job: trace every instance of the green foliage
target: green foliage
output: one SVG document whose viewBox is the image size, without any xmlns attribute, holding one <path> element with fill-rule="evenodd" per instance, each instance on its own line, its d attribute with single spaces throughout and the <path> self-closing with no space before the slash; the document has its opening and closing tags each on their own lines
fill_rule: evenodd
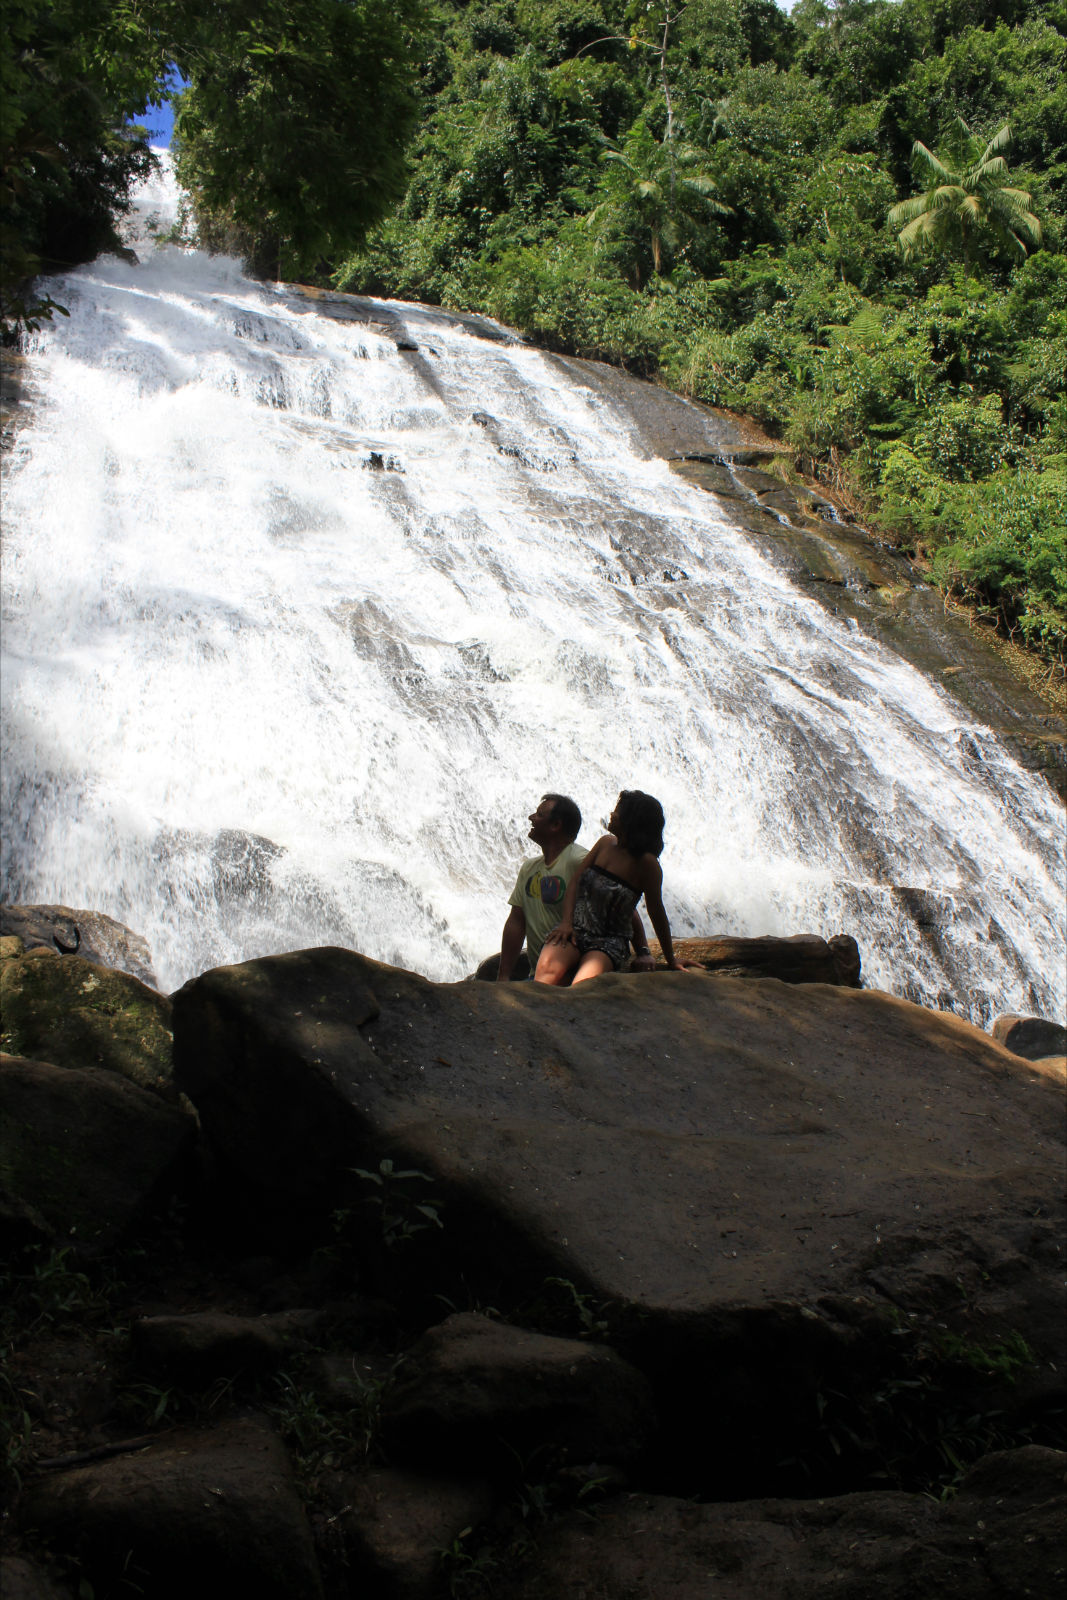
<svg viewBox="0 0 1067 1600">
<path fill-rule="evenodd" d="M 724 214 L 729 210 L 714 199 L 715 180 L 701 168 L 702 153 L 690 145 L 667 139 L 658 141 L 642 118 L 628 132 L 621 149 L 607 148 L 603 158 L 607 168 L 600 189 L 604 197 L 588 216 L 587 223 L 604 231 L 615 245 L 612 252 L 636 287 L 648 273 L 648 260 L 655 274 L 662 275 L 672 261 L 684 259 L 690 244 L 699 240 L 712 214 Z"/>
<path fill-rule="evenodd" d="M 880 1380 L 851 1394 L 829 1373 L 813 1393 L 817 1446 L 808 1460 L 784 1463 L 819 1477 L 833 1469 L 835 1460 L 865 1461 L 868 1477 L 942 1500 L 954 1493 L 960 1479 L 983 1454 L 1033 1441 L 1054 1444 L 1058 1428 L 1013 1414 L 1008 1402 L 1012 1390 L 1036 1362 L 1033 1353 L 1018 1333 L 985 1345 L 946 1331 L 922 1337 L 900 1323 L 885 1351 Z"/>
<path fill-rule="evenodd" d="M 919 555 L 944 590 L 968 599 L 1056 663 L 1067 649 L 1067 601 L 1062 568 L 1062 396 L 1067 387 L 1067 264 L 1059 250 L 1067 214 L 1067 15 L 1031 0 L 804 0 L 787 16 L 767 0 L 691 0 L 685 5 L 559 0 L 556 4 L 439 2 L 440 33 L 411 182 L 403 201 L 337 275 L 339 285 L 489 312 L 558 350 L 615 361 L 705 401 L 749 412 L 790 441 L 809 466 L 850 484 L 882 531 Z M 1009 123 L 1020 177 L 1011 179 L 1005 163 Z M 914 151 L 924 193 L 910 197 Z M 913 244 L 908 261 L 895 242 L 901 230 Z"/>
<path fill-rule="evenodd" d="M 383 1243 L 389 1248 L 394 1248 L 432 1227 L 443 1228 L 440 1211 L 444 1202 L 432 1197 L 421 1199 L 412 1185 L 433 1182 L 429 1175 L 417 1169 L 396 1170 L 393 1161 L 387 1158 L 380 1161 L 377 1172 L 359 1168 L 351 1169 L 373 1191 L 365 1197 L 365 1203 L 375 1209 L 378 1215 Z"/>
<path fill-rule="evenodd" d="M 942 159 L 917 140 L 912 151 L 915 174 L 927 186 L 924 193 L 906 200 L 890 209 L 889 226 L 900 227 L 899 242 L 906 259 L 926 250 L 937 251 L 960 250 L 969 263 L 974 261 L 984 246 L 1021 260 L 1042 242 L 1041 224 L 1031 210 L 1031 193 L 1010 186 L 1003 152 L 1011 142 L 1010 128 L 1005 124 L 983 148 L 962 119 L 957 118 Z"/>
<path fill-rule="evenodd" d="M 423 0 L 237 0 L 222 9 L 211 0 L 8 0 L 0 42 L 0 196 L 5 214 L 0 243 L 0 312 L 7 327 L 34 326 L 56 308 L 26 287 L 43 266 L 66 267 L 120 247 L 114 224 L 128 207 L 130 185 L 147 174 L 153 161 L 138 117 L 167 96 L 166 72 L 173 61 L 189 81 L 177 117 L 179 168 L 209 240 L 238 245 L 271 271 L 311 272 L 352 249 L 404 190 L 404 145 L 417 115 L 417 31 L 424 17 Z"/>
<path fill-rule="evenodd" d="M 113 224 L 126 207 L 129 185 L 149 172 L 151 158 L 146 141 L 132 120 L 145 104 L 162 64 L 143 38 L 131 37 L 128 8 L 111 0 L 7 0 L 0 42 L 0 318 L 5 326 L 35 326 L 57 308 L 49 296 L 34 295 L 28 283 L 44 267 L 64 267 L 89 259 L 104 249 L 119 248 Z"/>
<path fill-rule="evenodd" d="M 175 123 L 176 169 L 207 235 L 240 243 L 260 267 L 293 276 L 314 273 L 335 253 L 351 248 L 402 192 L 406 176 L 403 149 L 416 115 L 415 68 L 410 36 L 421 15 L 419 0 L 274 0 L 266 4 L 234 6 L 221 33 L 202 25 L 193 48 L 178 46 L 175 59 L 190 73 L 190 87 L 179 97 Z"/>
</svg>

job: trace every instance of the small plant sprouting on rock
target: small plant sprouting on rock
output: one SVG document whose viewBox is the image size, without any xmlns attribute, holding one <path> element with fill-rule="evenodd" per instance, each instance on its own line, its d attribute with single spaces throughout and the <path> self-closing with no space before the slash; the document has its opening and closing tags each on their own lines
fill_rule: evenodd
<svg viewBox="0 0 1067 1600">
<path fill-rule="evenodd" d="M 475 1596 L 491 1596 L 493 1574 L 499 1569 L 500 1563 L 494 1550 L 489 1543 L 467 1544 L 475 1530 L 467 1526 L 454 1538 L 449 1546 L 440 1552 L 440 1569 L 450 1600 L 475 1600 Z"/>
<path fill-rule="evenodd" d="M 387 1158 L 380 1161 L 377 1172 L 361 1168 L 349 1169 L 365 1183 L 373 1186 L 373 1191 L 365 1197 L 364 1203 L 378 1208 L 383 1243 L 389 1248 L 399 1245 L 431 1227 L 443 1228 L 440 1212 L 443 1202 L 432 1197 L 420 1200 L 410 1186 L 419 1183 L 432 1183 L 432 1177 L 417 1169 L 396 1169 L 392 1160 Z"/>
<path fill-rule="evenodd" d="M 1014 1383 L 1022 1373 L 1036 1364 L 1036 1358 L 1024 1338 L 1015 1330 L 1005 1338 L 987 1345 L 965 1339 L 946 1331 L 938 1337 L 934 1346 L 935 1352 L 942 1360 L 972 1369 L 977 1372 Z"/>
</svg>

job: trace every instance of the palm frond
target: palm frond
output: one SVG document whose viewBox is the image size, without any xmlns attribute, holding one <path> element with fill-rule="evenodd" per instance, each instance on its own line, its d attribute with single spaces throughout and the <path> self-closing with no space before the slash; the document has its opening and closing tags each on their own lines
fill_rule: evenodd
<svg viewBox="0 0 1067 1600">
<path fill-rule="evenodd" d="M 990 156 L 1008 148 L 1013 140 L 1009 123 L 1005 124 L 994 136 L 989 142 L 981 158 L 982 163 Z"/>
<path fill-rule="evenodd" d="M 927 174 L 945 181 L 954 181 L 956 176 L 927 146 L 920 141 L 915 141 L 912 151 L 912 164 L 919 174 Z"/>
</svg>

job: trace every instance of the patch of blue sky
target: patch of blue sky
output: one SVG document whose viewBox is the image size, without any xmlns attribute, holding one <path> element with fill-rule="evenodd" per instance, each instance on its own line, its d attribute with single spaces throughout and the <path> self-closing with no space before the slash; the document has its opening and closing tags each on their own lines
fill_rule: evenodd
<svg viewBox="0 0 1067 1600">
<path fill-rule="evenodd" d="M 150 145 L 155 148 L 169 148 L 173 132 L 173 109 L 169 96 L 181 91 L 188 83 L 173 64 L 168 70 L 164 83 L 166 96 L 160 105 L 148 105 L 136 120 L 148 130 Z"/>
</svg>

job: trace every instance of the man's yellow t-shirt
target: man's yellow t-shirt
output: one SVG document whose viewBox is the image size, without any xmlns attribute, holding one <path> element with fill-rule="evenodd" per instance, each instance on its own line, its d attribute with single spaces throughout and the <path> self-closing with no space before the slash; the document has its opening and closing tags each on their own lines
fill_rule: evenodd
<svg viewBox="0 0 1067 1600">
<path fill-rule="evenodd" d="M 575 842 L 566 846 L 554 860 L 547 864 L 541 854 L 523 861 L 508 904 L 521 908 L 525 914 L 527 951 L 531 972 L 535 969 L 546 936 L 559 922 L 567 886 L 588 851 Z"/>
</svg>

